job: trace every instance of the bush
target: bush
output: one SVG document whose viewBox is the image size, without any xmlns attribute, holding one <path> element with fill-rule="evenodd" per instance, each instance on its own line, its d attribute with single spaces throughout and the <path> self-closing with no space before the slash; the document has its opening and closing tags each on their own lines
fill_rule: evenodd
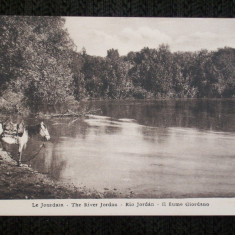
<svg viewBox="0 0 235 235">
<path fill-rule="evenodd" d="M 1 97 L 0 98 L 0 111 L 4 112 L 17 113 L 23 113 L 28 112 L 28 110 L 25 105 L 24 95 L 21 93 L 16 93 L 10 90 L 5 90 L 7 91 L 3 92 Z"/>
<path fill-rule="evenodd" d="M 133 93 L 133 97 L 139 99 L 143 99 L 147 98 L 147 96 L 148 92 L 144 89 L 140 87 L 135 87 L 132 92 Z"/>
</svg>

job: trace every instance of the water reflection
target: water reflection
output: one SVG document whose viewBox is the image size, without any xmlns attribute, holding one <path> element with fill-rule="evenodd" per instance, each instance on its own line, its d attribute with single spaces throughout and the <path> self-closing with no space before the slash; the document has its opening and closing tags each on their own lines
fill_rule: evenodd
<svg viewBox="0 0 235 235">
<path fill-rule="evenodd" d="M 103 115 L 116 118 L 128 118 L 137 120 L 141 124 L 148 126 L 167 127 L 171 126 L 190 127 L 212 130 L 235 131 L 235 99 L 227 100 L 220 99 L 220 100 L 213 99 L 215 100 L 202 99 L 196 100 L 181 99 L 183 100 L 170 100 L 148 101 L 129 101 L 103 102 L 97 101 L 91 102 L 93 106 L 91 107 L 97 107 L 101 108 Z"/>
<path fill-rule="evenodd" d="M 234 100 L 180 100 L 178 101 L 158 101 L 142 102 L 138 101 L 122 102 L 89 102 L 90 108 L 100 108 L 103 115 L 91 115 L 87 118 L 74 121 L 70 119 L 57 119 L 47 120 L 52 140 L 42 152 L 31 162 L 33 167 L 41 172 L 47 173 L 53 178 L 79 186 L 84 185 L 89 188 L 104 192 L 104 188 L 112 189 L 116 188 L 124 194 L 131 189 L 136 197 L 161 197 L 222 196 L 227 195 L 234 196 L 235 176 L 235 158 L 234 151 L 235 129 L 234 125 L 235 119 Z M 35 140 L 30 140 L 34 143 L 29 145 L 27 152 L 34 151 L 39 143 Z"/>
</svg>

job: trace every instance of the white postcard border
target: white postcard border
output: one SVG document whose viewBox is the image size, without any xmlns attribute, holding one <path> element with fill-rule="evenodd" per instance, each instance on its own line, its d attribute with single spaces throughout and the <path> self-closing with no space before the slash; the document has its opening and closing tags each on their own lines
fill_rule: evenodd
<svg viewBox="0 0 235 235">
<path fill-rule="evenodd" d="M 186 199 L 46 199 L 40 200 L 36 199 L 24 200 L 0 200 L 0 216 L 40 216 L 38 215 L 46 216 L 63 216 L 67 215 L 74 216 L 78 215 L 82 216 L 95 215 L 118 215 L 148 215 L 146 216 L 155 215 L 170 215 L 174 216 L 181 215 L 235 215 L 235 198 L 190 198 Z"/>
</svg>

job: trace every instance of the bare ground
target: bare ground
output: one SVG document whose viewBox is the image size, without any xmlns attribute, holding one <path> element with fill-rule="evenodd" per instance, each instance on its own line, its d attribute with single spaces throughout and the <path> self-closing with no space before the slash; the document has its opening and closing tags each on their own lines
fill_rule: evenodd
<svg viewBox="0 0 235 235">
<path fill-rule="evenodd" d="M 40 173 L 25 165 L 18 167 L 15 162 L 10 156 L 7 152 L 0 150 L 0 199 L 55 199 L 86 198 L 113 198 L 120 197 L 120 193 L 112 191 L 106 191 L 105 193 L 101 193 L 87 189 L 86 187 L 82 187 L 78 188 L 70 185 L 66 185 L 57 182 L 51 179 L 46 175 Z"/>
</svg>

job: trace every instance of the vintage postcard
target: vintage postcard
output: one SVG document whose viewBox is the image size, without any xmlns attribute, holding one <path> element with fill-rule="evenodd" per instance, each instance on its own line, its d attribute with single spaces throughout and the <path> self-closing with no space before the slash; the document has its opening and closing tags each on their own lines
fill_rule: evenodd
<svg viewBox="0 0 235 235">
<path fill-rule="evenodd" d="M 86 17 L 0 16 L 0 200 L 0 215 L 235 215 L 235 31 L 235 19 L 171 18 L 130 18 Z"/>
</svg>

